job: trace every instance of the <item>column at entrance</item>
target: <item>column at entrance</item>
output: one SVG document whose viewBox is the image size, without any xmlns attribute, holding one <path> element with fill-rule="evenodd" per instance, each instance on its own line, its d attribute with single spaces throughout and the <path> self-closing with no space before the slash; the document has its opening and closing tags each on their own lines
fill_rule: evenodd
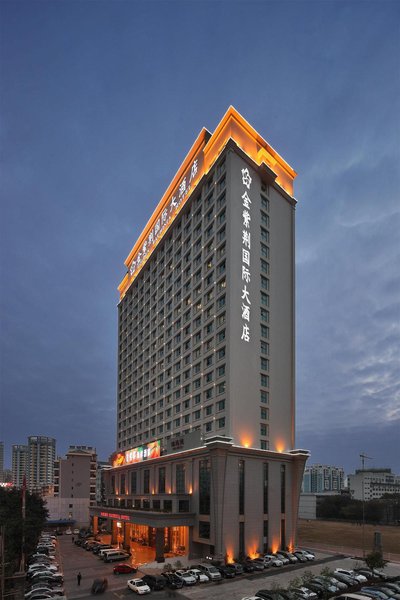
<svg viewBox="0 0 400 600">
<path fill-rule="evenodd" d="M 156 561 L 159 563 L 165 562 L 164 553 L 164 547 L 165 543 L 164 536 L 164 528 L 162 528 L 158 527 L 157 529 L 156 527 L 155 539 Z"/>
<path fill-rule="evenodd" d="M 93 530 L 93 534 L 96 536 L 98 532 L 98 516 L 93 516 L 92 523 Z"/>
<path fill-rule="evenodd" d="M 132 526 L 128 523 L 124 523 L 124 538 L 123 543 L 124 549 L 129 550 L 130 550 L 131 527 Z"/>
<path fill-rule="evenodd" d="M 117 520 L 116 522 L 113 518 L 112 523 L 111 540 L 111 544 L 117 544 L 118 542 L 118 533 Z"/>
</svg>

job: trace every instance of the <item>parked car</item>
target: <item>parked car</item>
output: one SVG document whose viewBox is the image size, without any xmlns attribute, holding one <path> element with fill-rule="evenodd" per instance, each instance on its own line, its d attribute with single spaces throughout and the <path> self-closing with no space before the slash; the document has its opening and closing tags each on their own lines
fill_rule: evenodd
<svg viewBox="0 0 400 600">
<path fill-rule="evenodd" d="M 360 593 L 367 595 L 378 600 L 387 600 L 390 596 L 381 591 L 377 588 L 365 586 L 360 589 Z"/>
<path fill-rule="evenodd" d="M 94 594 L 98 594 L 102 593 L 106 590 L 108 586 L 108 582 L 106 578 L 102 578 L 104 579 L 95 579 L 92 584 L 91 589 L 91 593 Z"/>
<path fill-rule="evenodd" d="M 293 553 L 280 550 L 282 551 L 277 551 L 275 554 L 279 557 L 281 556 L 285 558 L 290 562 L 288 563 L 293 563 L 293 564 L 298 562 L 298 559 Z"/>
<path fill-rule="evenodd" d="M 347 587 L 352 587 L 358 585 L 359 583 L 355 577 L 353 576 L 348 575 L 335 571 L 334 574 L 335 579 L 344 583 L 345 583 Z"/>
<path fill-rule="evenodd" d="M 126 563 L 123 563 L 118 565 L 114 566 L 113 571 L 114 574 L 119 575 L 117 574 L 135 573 L 137 572 L 137 568 L 133 566 Z"/>
<path fill-rule="evenodd" d="M 244 561 L 240 563 L 242 565 L 244 573 L 245 572 L 254 572 L 255 568 L 255 567 L 251 560 L 247 560 L 249 561 Z"/>
<path fill-rule="evenodd" d="M 80 531 L 78 528 L 74 528 L 76 529 L 73 529 L 73 534 L 75 535 L 79 535 Z"/>
<path fill-rule="evenodd" d="M 144 594 L 150 593 L 151 591 L 150 587 L 141 579 L 130 579 L 132 580 L 128 580 L 127 584 L 128 588 L 132 590 L 134 592 L 141 595 Z"/>
<path fill-rule="evenodd" d="M 296 588 L 292 588 L 291 590 L 295 595 L 296 596 L 302 600 L 317 600 L 318 596 L 319 595 L 306 587 L 302 586 Z"/>
<path fill-rule="evenodd" d="M 256 596 L 260 597 L 264 600 L 288 600 L 288 596 L 287 593 L 280 590 L 276 590 L 264 589 L 256 592 Z"/>
<path fill-rule="evenodd" d="M 58 596 L 63 596 L 64 594 L 64 590 L 61 586 L 55 587 L 41 585 L 31 588 L 32 589 L 24 594 L 24 598 L 27 600 L 31 600 L 31 597 L 36 593 L 48 593 L 52 595 L 53 597 Z"/>
<path fill-rule="evenodd" d="M 72 530 L 69 528 L 68 528 L 65 530 L 65 534 L 70 535 L 72 534 Z"/>
<path fill-rule="evenodd" d="M 293 553 L 297 558 L 300 553 L 302 555 L 309 561 L 315 560 L 315 554 L 307 550 L 296 549 Z"/>
<path fill-rule="evenodd" d="M 331 582 L 329 577 L 319 576 L 315 576 L 317 577 L 313 577 L 312 582 L 320 583 L 328 593 L 333 594 L 339 593 L 340 589 L 336 584 Z"/>
<path fill-rule="evenodd" d="M 33 574 L 37 572 L 50 571 L 55 574 L 58 570 L 58 566 L 46 564 L 42 564 L 40 563 L 38 564 L 34 564 L 29 567 L 27 571 L 27 576 L 31 577 Z"/>
<path fill-rule="evenodd" d="M 112 549 L 114 548 L 111 545 L 107 544 L 101 544 L 101 543 L 96 546 L 95 545 L 92 549 L 93 554 L 99 554 L 101 550 Z"/>
<path fill-rule="evenodd" d="M 151 589 L 152 590 L 163 590 L 166 586 L 166 582 L 165 578 L 160 575 L 143 575 L 142 579 Z"/>
<path fill-rule="evenodd" d="M 342 574 L 347 576 L 352 577 L 358 582 L 360 583 L 364 583 L 368 581 L 367 577 L 364 575 L 355 571 L 338 568 L 334 570 L 334 576 L 336 576 L 336 574 Z"/>
<path fill-rule="evenodd" d="M 188 586 L 195 585 L 196 583 L 196 578 L 188 571 L 180 570 L 176 570 L 176 575 L 182 580 L 183 584 Z"/>
<path fill-rule="evenodd" d="M 168 587 L 172 589 L 179 589 L 183 587 L 183 581 L 173 573 L 162 572 L 162 576 L 166 579 L 167 584 L 167 588 Z"/>
<path fill-rule="evenodd" d="M 222 579 L 222 576 L 219 570 L 213 565 L 201 565 L 201 564 L 197 567 L 201 570 L 206 573 L 206 574 L 209 578 L 212 581 L 217 581 Z"/>
<path fill-rule="evenodd" d="M 294 551 L 293 554 L 298 560 L 300 562 L 304 563 L 308 562 L 309 559 L 301 552 Z"/>
<path fill-rule="evenodd" d="M 56 570 L 51 570 L 46 567 L 43 567 L 38 570 L 30 571 L 27 572 L 26 578 L 31 580 L 33 581 L 41 576 L 42 578 L 47 576 L 52 577 L 62 577 L 62 573 Z"/>
<path fill-rule="evenodd" d="M 284 563 L 281 559 L 272 554 L 266 554 L 262 557 L 266 563 L 267 564 L 271 566 L 278 567 L 282 567 Z"/>
<path fill-rule="evenodd" d="M 222 577 L 225 578 L 232 578 L 236 577 L 236 572 L 234 569 L 227 565 L 222 565 L 218 567 L 218 569 L 220 572 Z"/>
<path fill-rule="evenodd" d="M 262 557 L 260 557 L 252 560 L 252 563 L 255 567 L 255 569 L 259 570 L 267 568 L 270 566 L 271 566 L 269 562 Z"/>
<path fill-rule="evenodd" d="M 280 560 L 283 564 L 283 565 L 287 565 L 290 564 L 290 559 L 285 556 L 281 554 L 276 552 L 270 555 Z"/>
<path fill-rule="evenodd" d="M 197 582 L 201 583 L 205 583 L 210 581 L 208 577 L 204 572 L 199 569 L 195 568 L 192 569 L 192 568 L 187 571 L 195 577 Z"/>
<path fill-rule="evenodd" d="M 123 551 L 115 551 L 107 553 L 106 553 L 103 558 L 104 562 L 115 562 L 129 559 L 130 553 Z"/>
<path fill-rule="evenodd" d="M 233 562 L 235 563 L 228 563 L 228 566 L 231 568 L 235 570 L 236 575 L 242 574 L 244 573 L 244 569 L 242 564 Z"/>
</svg>

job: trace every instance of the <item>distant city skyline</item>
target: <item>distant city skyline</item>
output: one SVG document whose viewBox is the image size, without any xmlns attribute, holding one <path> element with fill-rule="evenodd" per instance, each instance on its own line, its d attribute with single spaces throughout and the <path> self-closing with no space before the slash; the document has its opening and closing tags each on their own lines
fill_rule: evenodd
<svg viewBox="0 0 400 600">
<path fill-rule="evenodd" d="M 55 437 L 59 456 L 71 445 L 93 445 L 103 460 L 116 449 L 117 345 L 117 286 L 124 274 L 123 262 L 186 154 L 188 147 L 204 125 L 213 129 L 230 104 L 235 105 L 298 172 L 295 182 L 296 210 L 296 351 L 297 393 L 296 446 L 312 451 L 310 462 L 341 465 L 348 474 L 361 466 L 360 453 L 371 456 L 368 467 L 387 467 L 400 474 L 400 395 L 399 366 L 400 277 L 399 79 L 392 75 L 399 71 L 400 42 L 398 36 L 400 5 L 397 1 L 255 2 L 212 2 L 34 2 L 0 2 L 0 57 L 2 92 L 0 100 L 2 161 L 1 298 L 1 378 L 0 439 L 4 441 L 5 468 L 11 464 L 11 444 L 24 444 L 30 434 Z"/>
</svg>

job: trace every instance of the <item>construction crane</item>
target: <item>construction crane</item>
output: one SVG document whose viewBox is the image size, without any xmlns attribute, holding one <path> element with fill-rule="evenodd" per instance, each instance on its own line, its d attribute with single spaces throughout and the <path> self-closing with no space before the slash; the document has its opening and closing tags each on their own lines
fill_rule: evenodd
<svg viewBox="0 0 400 600">
<path fill-rule="evenodd" d="M 366 453 L 362 453 L 358 456 L 360 456 L 362 465 L 362 470 L 364 470 L 365 466 L 365 461 L 366 459 L 370 460 L 373 460 L 373 457 L 370 457 L 365 454 Z"/>
</svg>

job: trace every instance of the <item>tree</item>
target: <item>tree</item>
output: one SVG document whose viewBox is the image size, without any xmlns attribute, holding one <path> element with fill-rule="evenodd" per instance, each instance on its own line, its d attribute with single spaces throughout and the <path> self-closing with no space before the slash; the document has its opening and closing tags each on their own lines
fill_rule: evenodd
<svg viewBox="0 0 400 600">
<path fill-rule="evenodd" d="M 386 564 L 386 561 L 384 560 L 381 552 L 372 552 L 365 557 L 365 562 L 367 565 L 371 570 L 384 568 Z"/>
<path fill-rule="evenodd" d="M 26 492 L 26 499 L 25 522 L 23 524 L 22 513 L 22 490 L 14 488 L 10 489 L 6 489 L 0 488 L 0 526 L 4 526 L 5 548 L 5 559 L 7 574 L 10 575 L 14 573 L 20 563 L 21 557 L 23 533 L 25 538 L 25 542 L 23 550 L 27 556 L 34 551 L 39 536 L 45 525 L 48 514 L 48 512 L 44 505 L 44 501 L 37 495 Z"/>
</svg>

